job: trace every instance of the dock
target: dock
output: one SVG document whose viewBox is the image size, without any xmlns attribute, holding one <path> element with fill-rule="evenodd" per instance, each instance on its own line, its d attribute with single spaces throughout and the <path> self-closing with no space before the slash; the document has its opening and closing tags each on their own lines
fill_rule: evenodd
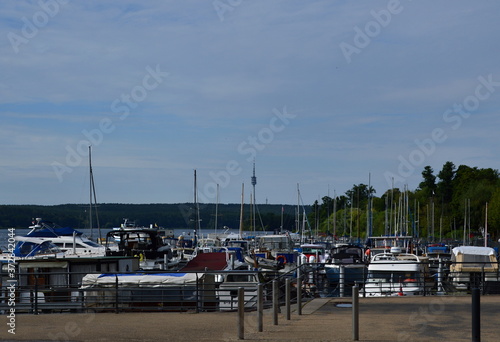
<svg viewBox="0 0 500 342">
<path fill-rule="evenodd" d="M 237 324 L 238 312 L 205 312 L 197 313 L 189 312 L 144 312 L 53 314 L 16 314 L 16 335 L 8 334 L 7 315 L 2 315 L 0 333 L 0 339 L 10 341 L 204 341 L 238 341 Z M 471 341 L 471 296 L 424 296 L 367 298 L 359 298 L 359 340 L 372 342 L 435 341 Z M 258 332 L 256 312 L 245 312 L 245 341 L 352 341 L 352 310 L 349 305 L 351 298 L 317 298 L 304 303 L 302 309 L 302 315 L 298 315 L 296 307 L 292 309 L 291 320 L 286 320 L 284 307 L 279 315 L 278 325 L 274 325 L 271 311 L 265 310 L 263 332 Z M 500 312 L 500 296 L 488 296 L 481 296 L 481 342 L 497 341 L 500 334 L 498 319 Z"/>
</svg>

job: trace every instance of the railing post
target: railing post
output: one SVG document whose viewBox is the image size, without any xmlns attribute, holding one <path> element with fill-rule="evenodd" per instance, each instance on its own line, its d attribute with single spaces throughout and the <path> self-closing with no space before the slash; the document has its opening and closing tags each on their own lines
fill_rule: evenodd
<svg viewBox="0 0 500 342">
<path fill-rule="evenodd" d="M 353 341 L 358 341 L 359 339 L 359 289 L 357 285 L 354 285 L 352 291 L 352 333 Z"/>
<path fill-rule="evenodd" d="M 195 294 L 196 292 L 196 297 L 195 312 L 198 313 L 200 312 L 199 306 L 201 306 L 200 299 L 199 286 L 199 282 L 200 280 L 198 276 L 198 274 L 196 271 L 196 289 Z"/>
<path fill-rule="evenodd" d="M 299 256 L 298 260 L 297 277 L 297 312 L 299 316 L 302 315 L 302 290 L 301 271 L 301 259 Z"/>
<path fill-rule="evenodd" d="M 480 329 L 480 289 L 475 287 L 472 291 L 472 342 L 480 342 L 481 338 Z"/>
<path fill-rule="evenodd" d="M 285 288 L 285 293 L 286 311 L 286 320 L 290 320 L 291 318 L 291 307 L 290 300 L 291 302 L 290 289 L 290 279 L 288 278 L 286 279 Z"/>
<path fill-rule="evenodd" d="M 344 289 L 345 281 L 345 267 L 344 265 L 340 265 L 339 270 L 339 297 L 344 297 L 345 293 Z"/>
<path fill-rule="evenodd" d="M 278 282 L 277 280 L 273 280 L 273 323 L 274 325 L 278 325 L 278 320 L 279 302 L 279 293 Z"/>
<path fill-rule="evenodd" d="M 34 303 L 34 310 L 33 314 L 37 315 L 38 313 L 38 274 L 35 274 L 35 279 L 34 296 L 33 295 Z"/>
<path fill-rule="evenodd" d="M 263 330 L 263 284 L 259 282 L 257 289 L 258 289 L 257 296 L 257 310 L 258 328 L 258 332 L 262 332 Z"/>
<path fill-rule="evenodd" d="M 244 302 L 244 288 L 239 286 L 238 291 L 238 339 L 243 340 L 244 338 L 244 307 L 245 303 Z"/>
<path fill-rule="evenodd" d="M 115 274 L 115 313 L 118 314 L 119 312 L 119 302 L 118 304 L 119 298 L 119 285 L 118 276 L 119 275 Z"/>
</svg>

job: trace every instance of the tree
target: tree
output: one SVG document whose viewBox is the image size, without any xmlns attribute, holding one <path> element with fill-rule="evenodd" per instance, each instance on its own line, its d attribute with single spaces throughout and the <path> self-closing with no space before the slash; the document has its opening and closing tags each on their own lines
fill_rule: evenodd
<svg viewBox="0 0 500 342">
<path fill-rule="evenodd" d="M 422 173 L 423 180 L 419 185 L 419 186 L 422 191 L 425 198 L 429 198 L 433 196 L 435 192 L 436 188 L 436 184 L 435 182 L 436 178 L 433 174 L 433 170 L 431 166 L 425 166 L 424 170 Z"/>
<path fill-rule="evenodd" d="M 440 180 L 437 185 L 437 192 L 443 203 L 448 204 L 452 201 L 453 191 L 453 180 L 455 176 L 455 165 L 449 161 L 444 164 L 442 169 L 439 173 L 438 176 Z"/>
</svg>

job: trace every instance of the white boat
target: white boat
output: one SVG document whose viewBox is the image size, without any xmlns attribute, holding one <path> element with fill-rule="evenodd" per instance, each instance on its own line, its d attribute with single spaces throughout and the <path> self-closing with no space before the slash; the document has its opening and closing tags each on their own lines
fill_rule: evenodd
<svg viewBox="0 0 500 342">
<path fill-rule="evenodd" d="M 238 288 L 244 288 L 244 297 L 243 299 L 245 308 L 252 308 L 257 306 L 258 288 L 258 284 L 265 282 L 261 273 L 253 272 L 232 271 L 224 274 L 218 278 L 221 282 L 216 293 L 219 300 L 219 309 L 222 311 L 238 310 Z"/>
<path fill-rule="evenodd" d="M 325 263 L 329 256 L 326 250 L 326 246 L 323 244 L 301 244 L 300 247 L 300 252 L 301 264 L 310 263 Z"/>
<path fill-rule="evenodd" d="M 395 296 L 422 295 L 434 286 L 434 281 L 430 276 L 427 258 L 407 253 L 402 253 L 398 247 L 392 247 L 390 253 L 381 253 L 373 256 L 368 266 L 368 270 L 367 279 L 364 286 L 364 293 L 368 296 Z"/>
<path fill-rule="evenodd" d="M 13 262 L 16 260 L 45 259 L 49 259 L 64 258 L 65 254 L 55 245 L 49 240 L 40 240 L 39 238 L 35 238 L 22 236 L 16 236 L 15 238 L 16 242 L 15 247 L 12 251 L 12 253 L 3 252 L 0 256 L 0 262 Z"/>
<path fill-rule="evenodd" d="M 32 226 L 28 227 L 32 230 L 25 236 L 31 238 L 31 242 L 36 242 L 41 243 L 45 241 L 50 241 L 55 245 L 67 256 L 101 257 L 106 255 L 105 247 L 91 240 L 82 233 L 70 227 L 61 227 L 52 222 L 43 220 L 37 217 Z"/>
<path fill-rule="evenodd" d="M 475 287 L 478 287 L 499 282 L 498 265 L 497 257 L 494 249 L 489 247 L 469 246 L 460 246 L 452 249 L 450 271 L 450 276 L 452 283 L 456 290 L 469 290 Z"/>
</svg>

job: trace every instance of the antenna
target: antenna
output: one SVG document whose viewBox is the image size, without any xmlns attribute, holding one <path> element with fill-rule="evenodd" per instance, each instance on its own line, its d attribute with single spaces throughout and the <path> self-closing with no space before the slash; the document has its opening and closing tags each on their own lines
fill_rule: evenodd
<svg viewBox="0 0 500 342">
<path fill-rule="evenodd" d="M 255 161 L 254 159 L 253 166 L 253 174 L 251 178 L 251 182 L 253 189 L 253 195 L 252 210 L 253 232 L 254 230 L 254 233 L 256 229 L 255 212 L 255 207 L 256 203 L 255 194 L 255 186 L 257 183 L 257 179 L 255 175 Z"/>
</svg>

